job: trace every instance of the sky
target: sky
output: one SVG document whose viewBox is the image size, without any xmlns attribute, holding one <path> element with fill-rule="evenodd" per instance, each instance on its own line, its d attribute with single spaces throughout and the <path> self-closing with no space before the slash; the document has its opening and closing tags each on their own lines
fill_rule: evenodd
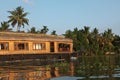
<svg viewBox="0 0 120 80">
<path fill-rule="evenodd" d="M 66 30 L 72 30 L 76 27 L 83 30 L 84 26 L 89 26 L 91 31 L 96 27 L 100 32 L 101 33 L 108 29 L 108 28 L 112 29 L 113 33 L 120 35 L 120 0 L 1 0 L 0 3 L 0 22 L 5 21 L 7 21 L 10 14 L 7 12 L 13 10 L 17 7 L 20 6 L 24 8 L 24 11 L 29 13 L 27 17 L 29 20 L 29 26 L 26 25 L 25 28 L 26 26 L 25 31 L 30 30 L 31 27 L 36 27 L 36 29 L 40 30 L 43 26 L 47 26 L 49 29 L 49 34 L 54 30 L 56 30 L 57 34 L 62 35 L 60 34 L 64 34 Z"/>
</svg>

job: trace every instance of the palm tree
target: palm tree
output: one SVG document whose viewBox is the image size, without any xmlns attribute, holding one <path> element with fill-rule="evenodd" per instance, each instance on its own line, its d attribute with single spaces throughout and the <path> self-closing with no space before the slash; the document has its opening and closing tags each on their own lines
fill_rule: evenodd
<svg viewBox="0 0 120 80">
<path fill-rule="evenodd" d="M 92 38 L 96 40 L 97 41 L 98 41 L 100 36 L 99 32 L 97 28 L 94 28 L 90 35 L 91 37 L 89 38 Z M 93 42 L 93 41 L 92 40 L 92 42 Z"/>
<path fill-rule="evenodd" d="M 68 30 L 64 33 L 66 34 L 62 34 L 67 38 L 68 38 L 72 39 L 73 35 L 73 32 L 70 30 Z"/>
<path fill-rule="evenodd" d="M 46 27 L 48 26 L 43 26 L 43 27 L 40 31 L 40 33 L 45 34 L 50 30 Z"/>
<path fill-rule="evenodd" d="M 86 39 L 87 44 L 89 44 L 89 42 L 88 38 L 90 34 L 90 30 L 89 32 L 90 28 L 91 27 L 86 26 L 85 25 L 83 30 L 82 30 Z"/>
<path fill-rule="evenodd" d="M 89 49 L 90 47 L 90 51 L 92 54 L 96 54 L 97 55 L 99 51 L 99 36 L 100 38 L 99 32 L 97 28 L 94 28 L 92 32 L 90 34 L 88 38 L 89 40 L 89 47 L 90 45 Z"/>
<path fill-rule="evenodd" d="M 51 35 L 57 35 L 55 30 L 54 29 L 51 33 Z"/>
<path fill-rule="evenodd" d="M 99 33 L 97 28 L 94 28 L 93 30 L 93 34 L 95 35 L 99 35 L 97 34 Z"/>
<path fill-rule="evenodd" d="M 105 31 L 102 35 L 103 48 L 104 52 L 111 51 L 113 51 L 114 47 L 112 43 L 112 42 L 114 39 L 113 32 L 112 34 L 112 29 L 107 29 L 109 30 L 105 30 Z"/>
<path fill-rule="evenodd" d="M 118 53 L 120 53 L 120 36 L 118 35 L 113 36 L 115 37 L 113 41 L 112 40 L 112 44 L 113 44 L 115 48 L 114 51 Z"/>
<path fill-rule="evenodd" d="M 103 33 L 103 37 L 105 40 L 104 39 L 105 43 L 109 43 L 113 41 L 114 39 L 113 32 L 112 34 L 112 29 L 109 29 Z"/>
<path fill-rule="evenodd" d="M 32 27 L 30 32 L 32 33 L 36 33 L 36 28 L 34 27 Z"/>
<path fill-rule="evenodd" d="M 86 26 L 84 26 L 84 30 L 83 30 L 86 36 L 88 36 L 90 32 L 89 33 L 90 27 Z"/>
<path fill-rule="evenodd" d="M 9 24 L 8 23 L 4 21 L 5 22 L 1 22 L 0 32 L 1 31 L 10 31 L 12 29 L 9 28 Z"/>
<path fill-rule="evenodd" d="M 25 24 L 28 25 L 28 21 L 29 21 L 26 17 L 28 13 L 23 11 L 25 10 L 20 6 L 18 7 L 14 10 L 12 11 L 8 11 L 10 14 L 11 15 L 7 17 L 9 18 L 8 22 L 11 23 L 11 24 L 14 28 L 16 24 L 17 26 L 17 31 L 20 31 L 20 27 L 23 26 L 23 29 Z"/>
</svg>

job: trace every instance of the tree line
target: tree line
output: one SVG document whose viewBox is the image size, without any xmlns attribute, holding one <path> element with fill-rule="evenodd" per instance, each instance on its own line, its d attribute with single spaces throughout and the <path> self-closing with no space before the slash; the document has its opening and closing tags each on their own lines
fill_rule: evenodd
<svg viewBox="0 0 120 80">
<path fill-rule="evenodd" d="M 118 35 L 114 35 L 116 34 L 112 33 L 112 29 L 108 29 L 103 32 L 104 33 L 99 33 L 99 30 L 96 28 L 95 28 L 91 31 L 90 32 L 90 27 L 85 25 L 83 29 L 78 29 L 77 27 L 72 30 L 67 30 L 63 35 L 67 38 L 69 38 L 73 40 L 73 47 L 74 51 L 77 51 L 85 54 L 88 55 L 104 54 L 108 52 L 111 52 L 120 53 L 120 36 Z M 25 17 L 28 15 L 28 12 L 24 12 L 24 9 L 20 6 L 15 9 L 7 12 L 11 15 L 9 16 L 8 17 L 9 21 L 5 21 L 1 22 L 0 31 L 12 31 L 12 28 L 10 28 L 10 24 L 14 29 L 15 25 L 17 28 L 17 32 L 20 32 L 20 28 L 23 27 L 23 29 L 25 25 L 29 25 L 29 19 Z M 35 29 L 37 28 L 33 27 L 29 30 L 28 29 L 28 33 L 45 34 L 49 31 L 48 27 L 47 26 L 43 26 L 43 28 L 39 30 L 37 30 Z M 51 35 L 57 35 L 55 30 L 54 29 L 51 33 Z"/>
<path fill-rule="evenodd" d="M 90 32 L 90 27 L 86 26 L 85 25 L 83 29 L 74 28 L 74 30 L 67 30 L 64 35 L 66 38 L 70 38 L 73 39 L 73 45 L 74 43 L 73 47 L 75 51 L 78 51 L 86 54 L 87 55 L 92 55 L 101 54 L 105 54 L 112 53 L 110 54 L 116 53 L 120 53 L 120 36 L 118 35 L 114 35 L 116 34 L 112 33 L 112 29 L 108 29 L 103 32 L 104 33 L 99 33 L 99 30 L 96 28 L 95 28 L 91 31 Z"/>
</svg>

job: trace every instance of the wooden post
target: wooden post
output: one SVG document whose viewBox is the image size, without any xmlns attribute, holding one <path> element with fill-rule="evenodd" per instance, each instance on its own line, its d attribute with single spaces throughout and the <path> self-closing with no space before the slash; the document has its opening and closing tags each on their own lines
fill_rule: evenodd
<svg viewBox="0 0 120 80">
<path fill-rule="evenodd" d="M 74 63 L 72 61 L 70 64 L 70 76 L 74 76 Z"/>
<path fill-rule="evenodd" d="M 73 45 L 74 44 L 70 43 L 70 52 L 73 52 Z"/>
<path fill-rule="evenodd" d="M 59 43 L 55 42 L 54 43 L 55 47 L 54 45 L 55 53 L 59 52 L 58 51 L 58 44 Z"/>
<path fill-rule="evenodd" d="M 49 53 L 50 51 L 50 42 L 46 42 L 46 52 Z"/>
</svg>

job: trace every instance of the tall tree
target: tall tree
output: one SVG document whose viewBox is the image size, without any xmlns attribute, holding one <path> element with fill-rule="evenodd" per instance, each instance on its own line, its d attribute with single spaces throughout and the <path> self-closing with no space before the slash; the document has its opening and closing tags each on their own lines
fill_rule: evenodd
<svg viewBox="0 0 120 80">
<path fill-rule="evenodd" d="M 107 44 L 111 44 L 111 43 L 114 39 L 113 32 L 112 34 L 112 29 L 109 29 L 103 33 L 104 42 Z"/>
<path fill-rule="evenodd" d="M 25 24 L 28 25 L 29 25 L 28 22 L 29 22 L 28 18 L 25 17 L 29 14 L 28 13 L 23 11 L 25 10 L 20 6 L 18 7 L 14 10 L 12 11 L 8 11 L 9 14 L 10 12 L 10 16 L 7 17 L 9 18 L 8 22 L 11 23 L 11 24 L 14 28 L 16 24 L 17 26 L 17 31 L 20 31 L 20 28 L 22 25 L 24 29 Z"/>
<path fill-rule="evenodd" d="M 90 27 L 86 26 L 85 25 L 83 30 L 82 30 L 86 39 L 87 44 L 89 44 L 89 39 L 88 38 L 90 33 L 89 29 L 90 31 Z"/>
<path fill-rule="evenodd" d="M 90 27 L 86 26 L 85 25 L 83 31 L 86 36 L 88 36 L 90 32 L 89 29 L 90 31 Z"/>
<path fill-rule="evenodd" d="M 97 34 L 99 33 L 97 28 L 94 28 L 92 33 L 95 35 L 99 35 Z"/>
<path fill-rule="evenodd" d="M 89 47 L 90 45 L 89 49 L 90 47 L 90 52 L 92 52 L 92 53 L 97 55 L 98 53 L 99 51 L 100 53 L 99 48 L 100 50 L 99 43 L 99 39 L 100 37 L 99 32 L 97 28 L 94 28 L 92 32 L 90 33 L 89 38 Z"/>
<path fill-rule="evenodd" d="M 70 30 L 68 30 L 64 33 L 66 34 L 62 34 L 67 38 L 71 38 L 71 40 L 73 36 L 73 32 Z"/>
<path fill-rule="evenodd" d="M 119 35 L 115 35 L 115 38 L 112 43 L 115 47 L 115 49 L 114 49 L 116 53 L 120 53 L 120 36 Z"/>
</svg>

